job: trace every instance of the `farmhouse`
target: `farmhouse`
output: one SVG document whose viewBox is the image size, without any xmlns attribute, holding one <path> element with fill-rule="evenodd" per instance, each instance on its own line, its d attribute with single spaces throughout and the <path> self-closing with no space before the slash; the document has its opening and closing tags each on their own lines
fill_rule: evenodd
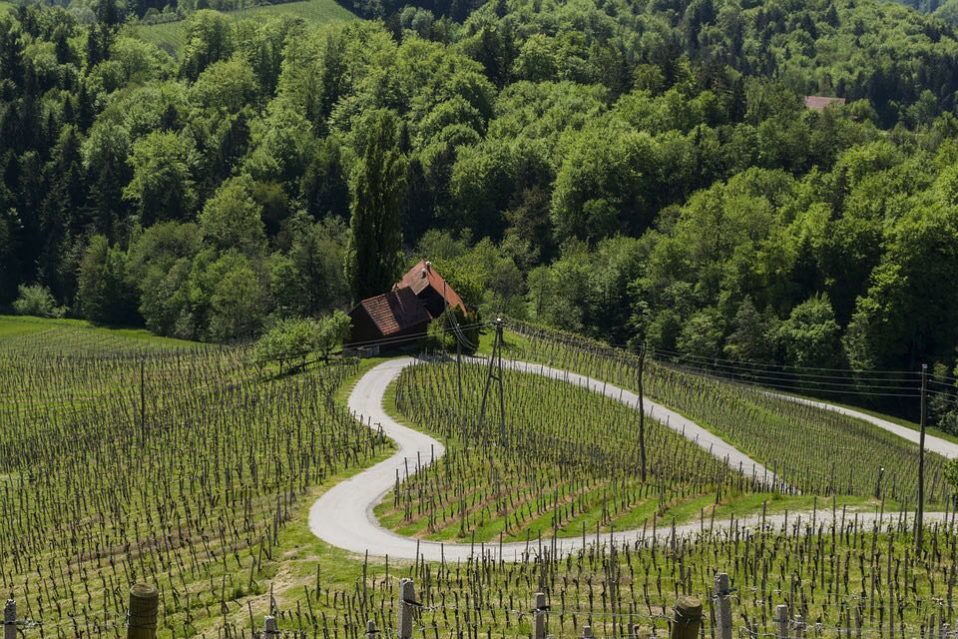
<svg viewBox="0 0 958 639">
<path fill-rule="evenodd" d="M 424 337 L 431 322 L 443 314 L 446 308 L 457 308 L 465 313 L 466 307 L 461 298 L 429 261 L 422 260 L 407 272 L 391 291 L 363 300 L 348 313 L 353 323 L 348 345 L 377 352 L 382 349 L 397 348 L 415 342 L 417 337 Z"/>
<path fill-rule="evenodd" d="M 437 317 L 443 313 L 446 307 L 459 309 L 465 312 L 466 308 L 460 296 L 456 292 L 432 266 L 431 262 L 423 260 L 410 269 L 393 288 L 394 291 L 404 288 L 410 288 L 424 305 L 433 318 Z"/>
</svg>

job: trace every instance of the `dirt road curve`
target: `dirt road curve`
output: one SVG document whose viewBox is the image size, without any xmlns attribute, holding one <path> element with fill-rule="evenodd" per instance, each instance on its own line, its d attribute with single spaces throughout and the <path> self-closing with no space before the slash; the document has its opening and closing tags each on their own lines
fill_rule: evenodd
<svg viewBox="0 0 958 639">
<path fill-rule="evenodd" d="M 525 543 L 473 545 L 426 542 L 400 536 L 381 527 L 373 514 L 373 508 L 394 485 L 397 469 L 404 469 L 404 459 L 416 460 L 418 454 L 422 460 L 438 459 L 445 452 L 442 444 L 429 436 L 399 424 L 384 412 L 382 401 L 387 388 L 403 369 L 416 361 L 412 357 L 388 361 L 373 368 L 360 379 L 349 398 L 349 410 L 375 427 L 380 426 L 387 437 L 397 442 L 398 451 L 388 459 L 333 487 L 314 502 L 309 515 L 309 525 L 312 532 L 323 541 L 352 552 L 403 559 L 415 559 L 417 554 L 429 561 L 464 559 L 475 553 L 484 552 L 507 559 L 519 557 L 528 549 Z M 761 480 L 771 481 L 771 474 L 762 466 L 693 422 L 658 404 L 645 400 L 646 413 L 695 442 L 736 469 L 740 466 Z M 589 388 L 631 406 L 637 406 L 637 395 L 601 381 L 555 369 L 521 362 L 503 362 L 511 368 L 562 380 Z M 673 533 L 680 537 L 701 533 L 700 522 L 675 527 L 659 527 L 654 534 L 657 540 L 666 541 Z M 603 542 L 613 539 L 618 543 L 652 539 L 653 531 L 640 529 L 602 535 Z M 583 539 L 578 537 L 547 542 L 559 553 L 570 553 L 582 547 Z M 742 520 L 714 522 L 716 529 L 733 525 L 752 526 L 761 524 L 759 515 Z M 778 527 L 786 523 L 784 514 L 766 518 L 766 525 Z M 878 515 L 870 512 L 853 514 L 862 522 L 873 522 Z M 816 513 L 817 523 L 828 523 L 832 515 L 829 510 Z M 812 518 L 809 513 L 790 514 L 790 523 Z M 927 521 L 943 519 L 943 513 L 928 513 Z M 902 515 L 885 513 L 884 520 L 889 521 Z M 595 535 L 585 538 L 585 544 L 595 543 Z"/>
</svg>

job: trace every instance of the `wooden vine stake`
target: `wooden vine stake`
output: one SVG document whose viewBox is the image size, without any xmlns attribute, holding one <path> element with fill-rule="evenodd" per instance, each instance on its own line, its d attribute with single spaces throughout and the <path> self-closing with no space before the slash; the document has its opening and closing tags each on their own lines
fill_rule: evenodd
<svg viewBox="0 0 958 639">
<path fill-rule="evenodd" d="M 631 629 L 631 635 L 630 635 L 632 639 L 650 639 L 653 635 L 651 627 L 638 624 L 634 624 Z"/>
<path fill-rule="evenodd" d="M 155 586 L 141 583 L 133 586 L 130 591 L 127 628 L 127 639 L 155 639 L 157 626 L 157 616 L 159 600 L 158 592 Z"/>
<path fill-rule="evenodd" d="M 702 602 L 697 598 L 686 595 L 681 595 L 673 608 L 674 618 L 671 628 L 670 639 L 696 639 L 702 622 Z"/>
<path fill-rule="evenodd" d="M 271 615 L 267 615 L 264 619 L 264 627 L 263 636 L 268 639 L 272 637 L 278 637 L 281 633 L 278 627 L 277 619 Z"/>
<path fill-rule="evenodd" d="M 12 599 L 7 599 L 4 609 L 4 639 L 17 639 L 17 609 L 15 601 Z"/>
</svg>

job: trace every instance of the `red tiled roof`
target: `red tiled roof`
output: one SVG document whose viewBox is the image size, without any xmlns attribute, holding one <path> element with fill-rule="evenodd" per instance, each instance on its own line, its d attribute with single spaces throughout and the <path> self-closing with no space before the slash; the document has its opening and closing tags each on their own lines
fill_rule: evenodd
<svg viewBox="0 0 958 639">
<path fill-rule="evenodd" d="M 834 104 L 841 106 L 846 104 L 846 99 L 844 98 L 820 96 L 806 96 L 804 100 L 804 104 L 806 108 L 817 110 L 822 110 Z"/>
<path fill-rule="evenodd" d="M 360 304 L 365 310 L 384 336 L 392 335 L 421 324 L 428 323 L 431 319 L 430 315 L 413 291 L 408 288 L 403 288 L 362 300 Z"/>
<path fill-rule="evenodd" d="M 444 298 L 450 307 L 454 308 L 458 306 L 465 311 L 466 308 L 461 298 L 428 261 L 422 260 L 406 273 L 400 281 L 394 286 L 393 291 L 409 288 L 418 296 L 427 286 L 432 287 L 438 294 Z"/>
</svg>

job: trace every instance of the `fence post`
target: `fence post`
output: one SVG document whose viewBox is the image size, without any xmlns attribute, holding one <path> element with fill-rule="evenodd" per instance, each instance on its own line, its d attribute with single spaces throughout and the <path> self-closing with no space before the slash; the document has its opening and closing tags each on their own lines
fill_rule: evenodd
<svg viewBox="0 0 958 639">
<path fill-rule="evenodd" d="M 730 594 L 730 580 L 727 573 L 717 573 L 715 577 L 714 594 L 716 600 L 718 633 L 718 639 L 732 639 L 733 632 L 732 625 L 732 618 Z"/>
<path fill-rule="evenodd" d="M 789 639 L 789 630 L 788 609 L 787 605 L 781 604 L 776 607 L 775 621 L 777 628 L 777 639 Z"/>
<path fill-rule="evenodd" d="M 594 635 L 592 629 L 590 625 L 584 625 L 582 631 L 582 639 L 593 639 Z"/>
<path fill-rule="evenodd" d="M 399 639 L 411 639 L 413 630 L 413 614 L 416 603 L 415 589 L 413 579 L 405 578 L 401 580 L 400 588 L 399 615 L 399 622 L 398 635 Z"/>
<path fill-rule="evenodd" d="M 534 639 L 546 639 L 546 617 L 547 613 L 546 596 L 543 592 L 536 592 L 535 597 L 534 624 Z"/>
<path fill-rule="evenodd" d="M 634 639 L 650 639 L 652 636 L 652 632 L 651 628 L 647 626 L 643 626 L 639 624 L 634 624 L 631 628 L 631 637 Z"/>
<path fill-rule="evenodd" d="M 7 599 L 4 609 L 4 639 L 17 639 L 17 625 L 16 627 L 17 613 L 16 602 L 12 599 Z"/>
<path fill-rule="evenodd" d="M 127 630 L 127 639 L 155 639 L 156 635 L 158 606 L 159 602 L 157 589 L 154 585 L 138 583 L 131 588 L 129 599 Z"/>
<path fill-rule="evenodd" d="M 366 639 L 376 639 L 376 635 L 378 634 L 378 630 L 376 628 L 375 621 L 370 620 L 367 621 L 366 634 Z"/>
<path fill-rule="evenodd" d="M 674 615 L 674 619 L 671 628 L 670 639 L 696 639 L 702 620 L 702 604 L 699 599 L 691 596 L 684 595 L 679 597 L 673 609 Z"/>
<path fill-rule="evenodd" d="M 800 614 L 795 617 L 795 639 L 803 639 L 804 632 L 805 628 L 804 619 Z"/>
<path fill-rule="evenodd" d="M 275 617 L 271 615 L 267 615 L 264 619 L 264 629 L 263 636 L 267 639 L 271 637 L 277 637 L 281 634 L 279 630 L 277 621 Z"/>
</svg>

